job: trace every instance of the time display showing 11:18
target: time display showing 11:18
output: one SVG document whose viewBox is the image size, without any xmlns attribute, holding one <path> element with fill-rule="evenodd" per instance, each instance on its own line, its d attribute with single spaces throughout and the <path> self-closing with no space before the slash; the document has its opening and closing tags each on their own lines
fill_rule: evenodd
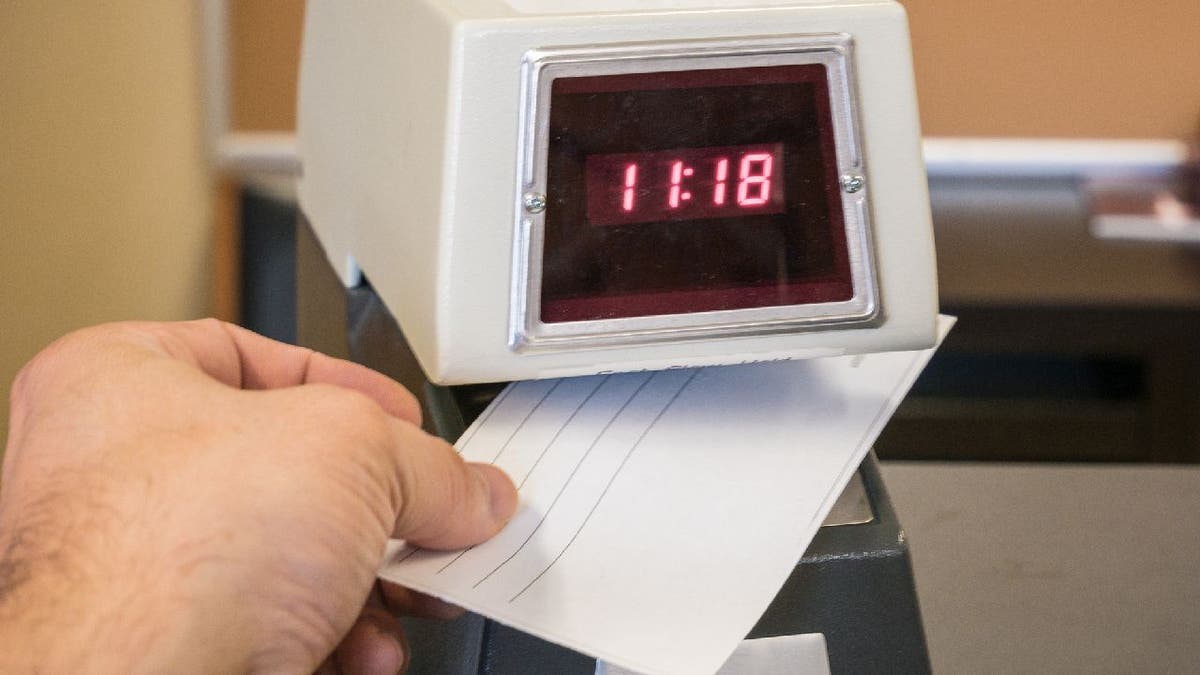
<svg viewBox="0 0 1200 675">
<path fill-rule="evenodd" d="M 756 145 L 698 148 L 618 154 L 591 155 L 586 158 L 586 205 L 588 221 L 594 225 L 619 225 L 636 223 L 721 218 L 780 213 L 785 210 L 782 143 Z"/>
</svg>

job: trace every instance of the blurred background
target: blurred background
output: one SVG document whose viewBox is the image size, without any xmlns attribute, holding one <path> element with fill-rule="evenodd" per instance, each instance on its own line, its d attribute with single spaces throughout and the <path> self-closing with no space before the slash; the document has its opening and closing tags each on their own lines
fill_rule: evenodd
<svg viewBox="0 0 1200 675">
<path fill-rule="evenodd" d="M 1200 503 L 1200 349 L 1200 237 L 1194 215 L 1164 219 L 1131 207 L 1113 215 L 1104 196 L 1121 195 L 1126 206 L 1169 192 L 1187 197 L 1186 168 L 1200 122 L 1199 2 L 1170 0 L 1141 5 L 1115 0 L 977 0 L 970 3 L 902 0 L 909 11 L 933 202 L 943 309 L 960 317 L 959 325 L 877 445 L 890 490 L 911 536 L 931 651 L 938 671 L 1185 672 L 1199 667 L 1200 586 L 1191 567 L 1200 551 L 1191 513 Z M 217 315 L 286 341 L 295 337 L 293 175 L 296 74 L 304 5 L 301 0 L 60 2 L 0 2 L 0 387 L 5 393 L 19 367 L 52 339 L 83 325 L 122 319 L 170 320 Z"/>
</svg>

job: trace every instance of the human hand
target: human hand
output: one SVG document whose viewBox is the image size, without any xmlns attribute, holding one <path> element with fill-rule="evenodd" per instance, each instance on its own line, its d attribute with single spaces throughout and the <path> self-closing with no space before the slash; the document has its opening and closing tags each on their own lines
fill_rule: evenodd
<svg viewBox="0 0 1200 675">
<path fill-rule="evenodd" d="M 387 610 L 367 603 L 389 534 L 429 548 L 459 548 L 484 540 L 500 529 L 516 508 L 516 493 L 509 478 L 491 466 L 465 464 L 449 445 L 420 431 L 417 401 L 397 383 L 367 368 L 275 342 L 215 320 L 173 324 L 127 323 L 88 328 L 55 342 L 27 365 L 14 382 L 9 436 L 0 495 L 0 672 L 125 672 L 397 672 L 405 662 L 398 624 Z M 396 586 L 382 584 L 383 597 L 394 611 L 441 614 L 447 606 Z"/>
</svg>

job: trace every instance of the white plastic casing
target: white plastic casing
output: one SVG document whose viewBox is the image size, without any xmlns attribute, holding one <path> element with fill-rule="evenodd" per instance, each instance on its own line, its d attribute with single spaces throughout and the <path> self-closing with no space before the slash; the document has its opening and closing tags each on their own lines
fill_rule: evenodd
<svg viewBox="0 0 1200 675">
<path fill-rule="evenodd" d="M 906 19 L 902 7 L 891 0 L 825 0 L 820 2 L 756 0 L 401 0 L 376 4 L 310 0 L 307 11 L 300 87 L 299 138 L 303 175 L 299 187 L 301 207 L 345 284 L 354 285 L 363 271 L 397 320 L 429 379 L 445 384 L 531 379 L 621 371 L 725 364 L 928 347 L 933 343 L 937 308 L 935 260 Z M 685 40 L 721 40 L 841 33 L 850 36 L 859 133 L 863 150 L 881 315 L 870 325 L 757 336 L 717 337 L 644 345 L 521 353 L 510 345 L 515 207 L 521 199 L 518 167 L 524 58 L 532 50 Z"/>
</svg>

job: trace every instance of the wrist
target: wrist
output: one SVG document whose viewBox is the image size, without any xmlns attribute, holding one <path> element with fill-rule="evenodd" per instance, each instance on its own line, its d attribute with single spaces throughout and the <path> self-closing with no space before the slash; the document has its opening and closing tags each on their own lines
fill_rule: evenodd
<svg viewBox="0 0 1200 675">
<path fill-rule="evenodd" d="M 115 574 L 97 553 L 82 557 L 92 562 L 81 562 L 81 557 L 63 552 L 44 552 L 22 547 L 20 536 L 0 539 L 0 672 L 69 672 L 114 673 L 161 672 L 183 673 L 221 671 L 234 664 L 214 662 L 226 655 L 204 649 L 208 641 L 189 635 L 195 624 L 189 603 L 175 592 L 164 592 L 165 580 L 134 572 L 143 566 L 134 566 Z"/>
</svg>

